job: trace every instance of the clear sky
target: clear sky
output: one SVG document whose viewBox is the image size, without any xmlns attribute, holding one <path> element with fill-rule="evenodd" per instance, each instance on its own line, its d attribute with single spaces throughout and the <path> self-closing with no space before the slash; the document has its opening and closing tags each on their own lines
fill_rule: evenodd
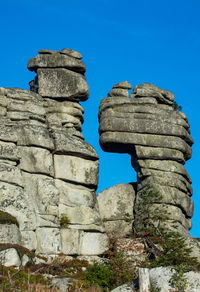
<svg viewBox="0 0 200 292">
<path fill-rule="evenodd" d="M 0 0 L 0 86 L 7 87 L 17 87 L 29 89 L 28 83 L 35 75 L 26 69 L 28 58 L 35 56 L 39 49 L 49 49 L 60 50 L 65 47 L 80 51 L 87 68 L 86 76 L 90 89 L 90 99 L 82 104 L 85 110 L 85 120 L 83 131 L 87 142 L 94 146 L 100 156 L 100 172 L 99 191 L 119 183 L 136 181 L 136 176 L 130 162 L 130 157 L 125 154 L 118 154 L 104 153 L 99 146 L 98 125 L 97 114 L 101 98 L 105 97 L 115 83 L 127 80 L 134 86 L 145 82 L 149 82 L 173 92 L 177 103 L 183 107 L 183 111 L 188 117 L 191 127 L 192 136 L 194 140 L 193 153 L 192 159 L 186 163 L 186 167 L 193 181 L 195 212 L 193 219 L 192 235 L 200 238 L 200 172 L 199 168 L 200 158 L 200 99 L 199 92 L 200 70 L 200 0 L 192 0 L 87 0 Z"/>
</svg>

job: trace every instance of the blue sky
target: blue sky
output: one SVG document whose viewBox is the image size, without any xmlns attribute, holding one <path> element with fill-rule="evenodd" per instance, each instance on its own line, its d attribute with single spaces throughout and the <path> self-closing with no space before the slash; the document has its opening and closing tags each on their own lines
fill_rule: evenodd
<svg viewBox="0 0 200 292">
<path fill-rule="evenodd" d="M 200 50 L 200 2 L 196 0 L 187 1 L 183 0 L 136 0 L 76 0 L 72 1 L 64 0 L 0 0 L 0 7 L 1 14 L 0 21 L 0 86 L 7 87 L 17 87 L 28 89 L 28 83 L 35 75 L 26 69 L 28 58 L 35 56 L 38 50 L 44 48 L 59 50 L 63 48 L 70 48 L 80 51 L 87 68 L 86 76 L 90 89 L 90 99 L 82 104 L 85 110 L 84 134 L 87 142 L 94 146 L 100 157 L 100 172 L 99 191 L 118 183 L 136 181 L 136 175 L 131 166 L 129 155 L 105 153 L 99 148 L 98 125 L 97 114 L 101 98 L 106 97 L 114 84 L 126 80 L 134 86 L 145 82 L 149 82 L 171 91 L 175 94 L 176 101 L 181 105 L 190 122 L 192 135 L 194 142 L 192 159 L 186 163 L 186 167 L 193 181 L 195 212 L 193 219 L 192 235 L 200 237 L 200 198 L 199 194 L 200 186 L 199 164 L 200 160 L 200 136 L 199 132 L 200 124 L 200 98 L 199 94 L 200 66 L 199 54 Z"/>
</svg>

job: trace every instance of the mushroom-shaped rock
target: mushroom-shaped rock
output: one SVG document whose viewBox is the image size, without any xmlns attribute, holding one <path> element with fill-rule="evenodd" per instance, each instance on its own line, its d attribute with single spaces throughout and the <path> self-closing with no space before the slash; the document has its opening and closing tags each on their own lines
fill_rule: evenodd
<svg viewBox="0 0 200 292">
<path fill-rule="evenodd" d="M 191 218 L 193 214 L 193 203 L 190 197 L 192 196 L 191 180 L 184 166 L 185 161 L 191 157 L 191 147 L 193 141 L 190 135 L 190 131 L 188 121 L 185 115 L 175 109 L 173 104 L 174 94 L 168 91 L 151 84 L 145 83 L 134 88 L 130 98 L 125 98 L 120 94 L 115 97 L 111 94 L 100 102 L 99 116 L 100 126 L 99 130 L 101 147 L 107 152 L 129 153 L 132 158 L 132 165 L 137 173 L 137 191 L 134 209 L 135 218 L 134 223 L 134 228 L 139 231 L 145 226 L 148 215 L 145 210 L 150 210 L 151 219 L 155 217 L 156 209 L 161 214 L 168 214 L 167 222 L 164 227 L 169 230 L 177 230 L 183 234 L 189 235 L 188 231 L 191 227 Z M 119 85 L 112 89 L 118 89 Z M 150 208 L 147 208 L 148 203 Z"/>
</svg>

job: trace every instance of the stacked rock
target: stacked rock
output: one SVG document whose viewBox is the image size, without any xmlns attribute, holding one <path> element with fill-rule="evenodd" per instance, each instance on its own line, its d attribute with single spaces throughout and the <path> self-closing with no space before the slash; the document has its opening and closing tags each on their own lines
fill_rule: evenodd
<svg viewBox="0 0 200 292">
<path fill-rule="evenodd" d="M 96 202 L 96 190 L 98 183 L 99 158 L 93 147 L 85 142 L 81 131 L 84 111 L 79 102 L 87 99 L 89 94 L 88 87 L 84 77 L 85 65 L 81 60 L 81 56 L 78 52 L 64 48 L 62 52 L 43 50 L 39 51 L 39 55 L 29 60 L 28 68 L 38 74 L 31 84 L 32 91 L 13 88 L 0 88 L 0 95 L 0 153 L 0 209 L 11 214 L 19 221 L 20 242 L 23 246 L 42 254 L 52 256 L 59 254 L 92 256 L 102 254 L 107 248 L 107 239 Z"/>
<path fill-rule="evenodd" d="M 151 84 L 143 84 L 135 87 L 130 97 L 125 98 L 125 96 L 108 94 L 108 98 L 102 100 L 99 111 L 100 131 L 100 144 L 105 151 L 123 153 L 129 153 L 132 158 L 132 164 L 137 173 L 137 191 L 134 209 L 135 218 L 134 223 L 135 231 L 147 228 L 146 224 L 147 218 L 156 225 L 155 213 L 165 217 L 165 223 L 163 227 L 167 230 L 175 230 L 189 237 L 188 231 L 191 229 L 191 218 L 193 214 L 193 202 L 190 198 L 192 194 L 191 180 L 184 166 L 185 161 L 191 157 L 191 148 L 193 141 L 190 135 L 190 131 L 188 121 L 185 115 L 180 111 L 175 109 L 174 95 L 170 91 L 163 90 L 158 87 Z M 150 213 L 146 212 L 147 208 Z"/>
</svg>

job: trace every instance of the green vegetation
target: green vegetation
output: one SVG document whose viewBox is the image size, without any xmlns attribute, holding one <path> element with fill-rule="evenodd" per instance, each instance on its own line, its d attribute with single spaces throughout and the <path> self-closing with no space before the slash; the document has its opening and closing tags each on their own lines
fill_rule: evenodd
<svg viewBox="0 0 200 292">
<path fill-rule="evenodd" d="M 200 264 L 195 257 L 191 257 L 191 248 L 188 247 L 185 240 L 178 232 L 166 230 L 165 224 L 169 219 L 169 214 L 162 204 L 162 213 L 160 207 L 163 198 L 160 193 L 152 186 L 147 185 L 138 196 L 135 209 L 136 211 L 136 217 L 135 221 L 137 229 L 132 238 L 121 238 L 111 237 L 109 250 L 105 252 L 103 264 L 96 263 L 90 264 L 86 261 L 80 260 L 75 258 L 71 260 L 67 259 L 65 255 L 61 254 L 50 264 L 46 263 L 34 264 L 32 259 L 24 269 L 19 271 L 0 266 L 0 291 L 40 291 L 35 288 L 40 287 L 42 291 L 59 291 L 55 289 L 51 290 L 49 281 L 41 275 L 45 274 L 60 277 L 74 278 L 68 291 L 89 291 L 94 292 L 109 291 L 125 283 L 132 282 L 138 278 L 138 267 L 146 267 L 150 268 L 157 267 L 170 267 L 173 272 L 170 281 L 170 285 L 178 292 L 183 292 L 187 288 L 188 284 L 184 274 L 188 271 L 193 270 L 200 270 Z M 35 258 L 36 254 L 21 246 L 7 243 L 0 245 L 0 251 L 13 247 L 19 254 L 21 259 L 25 253 L 31 259 Z M 60 221 L 60 226 L 67 229 L 70 220 L 66 214 L 62 214 Z M 150 292 L 159 292 L 160 288 L 156 286 L 156 283 L 152 283 Z M 130 221 L 128 214 L 126 214 L 127 221 Z M 177 226 L 175 221 L 173 227 Z"/>
<path fill-rule="evenodd" d="M 156 282 L 152 282 L 154 283 L 151 283 L 150 292 L 160 292 L 161 290 L 162 289 L 158 287 Z"/>
<path fill-rule="evenodd" d="M 30 274 L 30 273 L 12 268 L 8 268 L 3 266 L 0 266 L 0 291 L 6 291 L 10 292 L 17 291 L 25 292 L 26 291 L 51 291 L 49 290 L 43 290 L 42 289 L 50 287 L 50 281 L 48 281 L 45 277 L 40 274 Z M 36 288 L 40 288 L 41 290 L 36 290 Z"/>
<path fill-rule="evenodd" d="M 94 265 L 88 268 L 84 277 L 90 286 L 98 286 L 102 288 L 107 290 L 106 288 L 110 287 L 111 283 L 112 275 L 111 271 L 109 268 L 109 267 L 95 263 Z"/>
<path fill-rule="evenodd" d="M 70 224 L 70 220 L 68 216 L 66 214 L 62 214 L 60 220 L 60 226 L 63 228 L 68 228 L 69 224 Z"/>
<path fill-rule="evenodd" d="M 187 288 L 188 284 L 186 277 L 185 278 L 184 274 L 187 270 L 187 268 L 184 264 L 180 264 L 174 268 L 174 272 L 170 280 L 170 283 L 172 287 L 176 289 L 177 292 L 183 292 Z"/>
</svg>

